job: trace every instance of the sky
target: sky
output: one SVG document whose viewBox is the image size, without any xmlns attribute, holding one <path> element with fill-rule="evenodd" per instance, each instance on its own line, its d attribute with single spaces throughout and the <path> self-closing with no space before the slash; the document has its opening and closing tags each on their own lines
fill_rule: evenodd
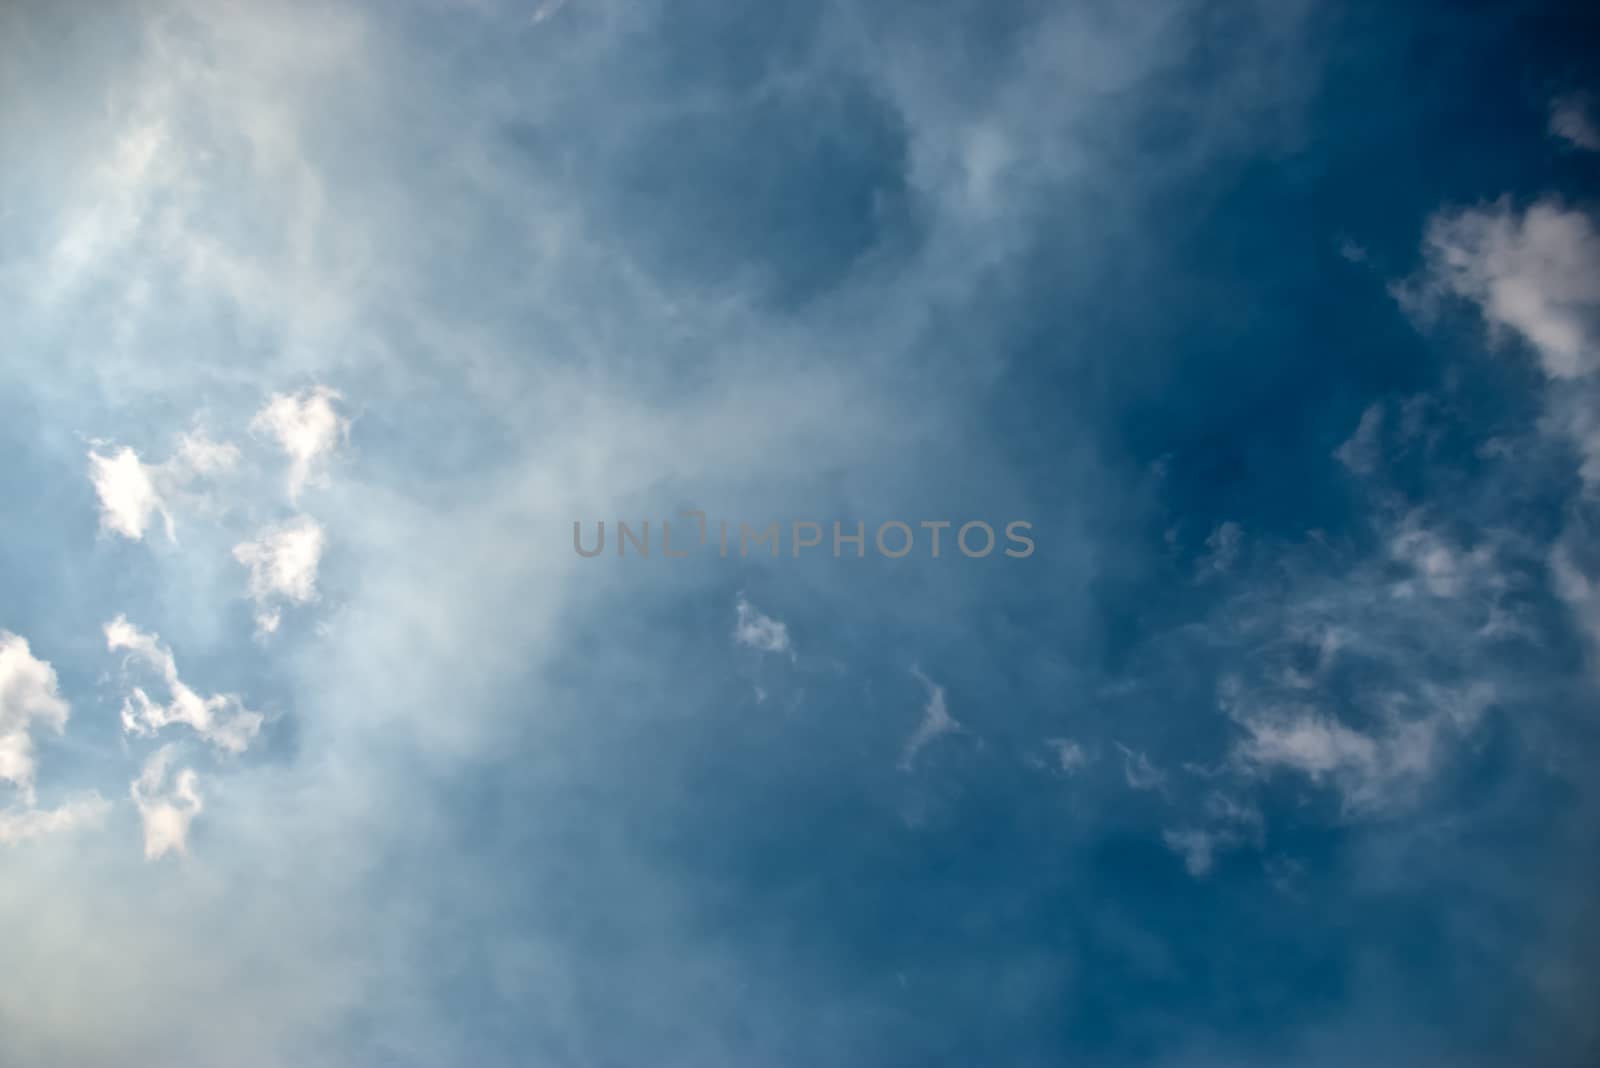
<svg viewBox="0 0 1600 1068">
<path fill-rule="evenodd" d="M 0 1064 L 7 1068 L 577 1066 L 1588 1066 L 1600 1058 L 1600 281 L 1600 18 L 1580 3 L 796 0 L 11 1 L 0 9 Z"/>
</svg>

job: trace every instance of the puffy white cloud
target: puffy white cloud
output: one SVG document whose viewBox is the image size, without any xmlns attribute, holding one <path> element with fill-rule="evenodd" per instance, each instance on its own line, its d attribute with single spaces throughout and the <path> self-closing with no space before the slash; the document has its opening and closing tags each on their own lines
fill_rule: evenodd
<svg viewBox="0 0 1600 1068">
<path fill-rule="evenodd" d="M 918 670 L 912 672 L 929 691 L 929 699 L 924 708 L 922 721 L 904 745 L 898 764 L 899 769 L 908 772 L 912 770 L 916 759 L 921 750 L 936 739 L 946 734 L 959 732 L 962 728 L 959 722 L 952 717 L 948 710 L 944 688 L 934 683 Z"/>
<path fill-rule="evenodd" d="M 90 451 L 90 477 L 101 504 L 101 528 L 133 540 L 141 540 L 153 516 L 159 514 L 163 519 L 168 539 L 174 538 L 174 525 L 171 515 L 156 489 L 151 468 L 142 463 L 133 449 L 125 447 L 108 456 L 95 451 Z"/>
<path fill-rule="evenodd" d="M 15 803 L 0 809 L 0 845 L 7 845 L 98 823 L 108 809 L 107 802 L 93 794 L 73 799 L 54 809 L 36 809 L 35 766 L 31 729 L 38 726 L 61 734 L 70 716 L 69 704 L 60 696 L 57 676 L 51 664 L 34 657 L 25 638 L 0 629 L 0 780 L 10 781 L 16 792 Z"/>
<path fill-rule="evenodd" d="M 144 463 L 134 449 L 125 446 L 103 455 L 97 448 L 89 453 L 90 477 L 101 506 L 101 528 L 133 540 L 141 540 L 154 517 L 160 515 L 168 540 L 176 539 L 172 505 L 196 478 L 217 476 L 233 470 L 239 462 L 239 451 L 233 444 L 213 442 L 202 429 L 181 434 L 174 455 L 161 464 Z"/>
<path fill-rule="evenodd" d="M 147 859 L 157 859 L 169 853 L 186 854 L 188 834 L 193 820 L 203 809 L 196 772 L 191 768 L 177 769 L 168 787 L 168 768 L 174 758 L 175 748 L 169 744 L 155 751 L 147 760 L 139 777 L 130 784 L 130 794 L 140 814 L 144 839 L 144 854 Z"/>
<path fill-rule="evenodd" d="M 221 694 L 202 697 L 180 679 L 172 651 L 160 644 L 158 635 L 140 631 L 121 615 L 104 627 L 109 651 L 128 651 L 130 660 L 140 660 L 160 678 L 168 690 L 170 701 L 165 704 L 152 700 L 142 687 L 134 686 L 124 701 L 121 713 L 124 729 L 133 734 L 150 735 L 170 724 L 186 724 L 203 738 L 223 750 L 236 753 L 244 751 L 259 731 L 264 716 L 245 707 L 237 695 Z"/>
<path fill-rule="evenodd" d="M 70 714 L 69 706 L 59 693 L 57 675 L 52 665 L 33 656 L 27 639 L 0 629 L 0 779 L 12 783 L 24 804 L 31 805 L 34 799 L 35 766 L 31 730 L 36 726 L 59 733 L 64 730 Z"/>
<path fill-rule="evenodd" d="M 1582 94 L 1574 94 L 1556 98 L 1551 102 L 1548 129 L 1551 134 L 1564 140 L 1576 147 L 1591 151 L 1600 151 L 1600 127 L 1591 114 L 1589 98 Z"/>
<path fill-rule="evenodd" d="M 282 525 L 267 528 L 259 532 L 255 540 L 242 543 L 233 548 L 234 559 L 249 569 L 248 592 L 257 605 L 257 623 L 262 633 L 276 630 L 280 617 L 279 602 L 302 604 L 315 600 L 317 574 L 325 543 L 324 529 L 313 519 L 302 515 Z"/>
<path fill-rule="evenodd" d="M 794 654 L 786 624 L 760 612 L 741 594 L 736 601 L 736 619 L 733 636 L 736 643 L 762 652 Z"/>
<path fill-rule="evenodd" d="M 274 394 L 252 421 L 251 430 L 271 437 L 290 459 L 287 489 L 291 501 L 296 500 L 304 487 L 320 479 L 322 462 L 348 433 L 349 421 L 339 413 L 335 403 L 342 398 L 337 392 L 325 386 L 318 385 L 297 393 Z"/>
</svg>

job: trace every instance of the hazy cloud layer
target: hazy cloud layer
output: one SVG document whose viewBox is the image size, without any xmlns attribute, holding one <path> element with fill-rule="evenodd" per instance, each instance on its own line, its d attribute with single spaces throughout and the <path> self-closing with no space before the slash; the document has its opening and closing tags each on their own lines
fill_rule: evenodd
<svg viewBox="0 0 1600 1068">
<path fill-rule="evenodd" d="M 1567 78 L 1593 50 L 1581 20 L 1552 4 L 1523 19 L 1440 4 L 1351 16 L 1317 3 L 992 4 L 428 3 L 401 6 L 163 1 L 97 13 L 26 1 L 0 12 L 0 363 L 0 640 L 0 1063 L 30 1065 L 840 1064 L 1575 1064 L 1600 1047 L 1594 1020 L 1594 690 L 1600 653 L 1600 297 L 1588 97 Z M 1031 558 L 577 557 L 571 523 L 679 517 L 686 509 L 739 522 L 1029 521 L 1038 546 Z"/>
</svg>

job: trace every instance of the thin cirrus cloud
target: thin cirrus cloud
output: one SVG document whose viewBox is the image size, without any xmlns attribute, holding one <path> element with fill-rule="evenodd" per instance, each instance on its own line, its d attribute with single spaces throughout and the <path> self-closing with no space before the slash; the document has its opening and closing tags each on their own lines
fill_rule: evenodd
<svg viewBox="0 0 1600 1068">
<path fill-rule="evenodd" d="M 942 737 L 960 732 L 965 728 L 949 711 L 945 688 L 935 683 L 918 669 L 913 669 L 912 673 L 928 692 L 928 699 L 923 709 L 921 721 L 903 744 L 897 766 L 901 772 L 912 772 L 919 757 L 926 748 Z"/>
</svg>

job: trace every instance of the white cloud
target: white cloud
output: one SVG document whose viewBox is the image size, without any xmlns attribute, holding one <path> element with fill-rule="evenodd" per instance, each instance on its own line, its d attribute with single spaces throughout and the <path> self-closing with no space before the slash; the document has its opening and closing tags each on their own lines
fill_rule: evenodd
<svg viewBox="0 0 1600 1068">
<path fill-rule="evenodd" d="M 92 450 L 89 454 L 91 479 L 101 504 L 101 528 L 133 540 L 141 540 L 153 516 L 159 514 L 163 519 L 168 539 L 175 535 L 172 516 L 156 490 L 151 468 L 141 462 L 133 449 L 124 447 L 108 457 Z"/>
<path fill-rule="evenodd" d="M 914 669 L 913 673 L 929 691 L 929 699 L 924 709 L 922 721 L 904 745 L 898 764 L 900 771 L 911 771 L 916 759 L 922 749 L 939 737 L 962 729 L 960 724 L 949 714 L 944 688 L 934 683 L 918 670 Z"/>
<path fill-rule="evenodd" d="M 161 517 L 168 540 L 176 539 L 172 505 L 198 477 L 215 477 L 231 471 L 238 465 L 239 451 L 233 444 L 213 442 L 201 428 L 180 435 L 175 454 L 162 464 L 145 464 L 131 447 L 123 447 L 105 455 L 94 449 L 89 453 L 90 477 L 101 505 L 101 528 L 133 540 L 141 540 L 155 515 Z"/>
<path fill-rule="evenodd" d="M 1242 803 L 1223 793 L 1214 791 L 1206 799 L 1205 812 L 1212 821 L 1229 828 L 1230 832 L 1259 842 L 1264 834 L 1265 824 L 1261 811 L 1252 804 Z"/>
<path fill-rule="evenodd" d="M 1589 216 L 1549 198 L 1539 201 L 1520 214 L 1504 199 L 1491 207 L 1437 215 L 1429 225 L 1424 245 L 1428 265 L 1421 283 L 1401 292 L 1404 300 L 1442 290 L 1471 300 L 1491 327 L 1515 330 L 1536 350 L 1548 381 L 1545 427 L 1568 438 L 1579 454 L 1579 475 L 1590 494 L 1600 488 L 1600 388 L 1593 373 L 1600 368 L 1600 233 Z M 1600 648 L 1600 619 L 1593 602 L 1594 579 L 1579 565 L 1574 546 L 1585 537 L 1570 524 L 1549 557 L 1553 586 L 1570 607 L 1594 648 Z M 1578 144 L 1594 130 L 1576 98 L 1568 98 L 1552 111 L 1552 129 Z M 1455 563 L 1446 555 L 1434 559 L 1447 584 Z"/>
<path fill-rule="evenodd" d="M 266 405 L 252 420 L 251 429 L 273 438 L 290 459 L 287 489 L 290 501 L 296 500 L 306 485 L 316 483 L 322 476 L 321 465 L 348 433 L 349 423 L 339 412 L 335 403 L 341 399 L 337 392 L 325 386 L 318 385 L 294 394 L 274 394 Z"/>
<path fill-rule="evenodd" d="M 16 844 L 48 835 L 96 827 L 101 823 L 110 809 L 110 803 L 97 795 L 93 794 L 68 801 L 53 810 L 22 807 L 0 810 L 0 845 Z"/>
<path fill-rule="evenodd" d="M 1258 809 L 1240 803 L 1220 793 L 1214 792 L 1207 798 L 1204 809 L 1210 825 L 1206 827 L 1187 827 L 1163 830 L 1163 840 L 1168 847 L 1184 859 L 1186 869 L 1191 876 L 1202 878 L 1211 871 L 1218 853 L 1253 843 L 1258 849 L 1264 841 L 1264 820 Z"/>
<path fill-rule="evenodd" d="M 1252 805 L 1242 803 L 1220 792 L 1214 791 L 1207 796 L 1203 808 L 1207 823 L 1205 827 L 1193 826 L 1163 830 L 1163 839 L 1168 848 L 1182 856 L 1188 873 L 1197 878 L 1208 875 L 1218 853 L 1252 843 L 1258 848 L 1264 843 L 1265 822 L 1260 810 Z"/>
<path fill-rule="evenodd" d="M 1431 596 L 1449 598 L 1492 585 L 1497 581 L 1492 546 L 1480 545 L 1470 550 L 1464 550 L 1450 544 L 1436 531 L 1425 525 L 1419 511 L 1409 513 L 1389 538 L 1388 551 L 1391 559 L 1408 567 L 1414 577 L 1393 586 L 1393 596 L 1410 597 L 1419 586 Z"/>
<path fill-rule="evenodd" d="M 125 731 L 141 735 L 150 735 L 170 724 L 186 724 L 203 738 L 224 751 L 236 753 L 244 751 L 259 731 L 264 716 L 245 707 L 236 695 L 224 694 L 202 697 L 180 679 L 173 654 L 160 644 L 158 635 L 141 632 L 121 615 L 104 627 L 109 651 L 127 650 L 130 659 L 140 660 L 158 675 L 170 694 L 170 703 L 162 704 L 152 700 L 143 688 L 135 686 L 124 700 L 121 715 Z"/>
<path fill-rule="evenodd" d="M 1343 236 L 1338 240 L 1337 248 L 1340 256 L 1349 262 L 1358 264 L 1367 261 L 1369 254 L 1368 249 L 1353 239 L 1347 236 Z"/>
<path fill-rule="evenodd" d="M 1363 475 L 1372 473 L 1378 465 L 1380 458 L 1380 441 L 1384 415 L 1382 403 L 1374 403 L 1363 412 L 1356 430 L 1332 455 L 1352 473 Z"/>
<path fill-rule="evenodd" d="M 1329 782 L 1338 788 L 1347 812 L 1378 811 L 1391 807 L 1436 773 L 1445 732 L 1462 737 L 1476 727 L 1495 698 L 1494 687 L 1482 682 L 1455 689 L 1423 682 L 1412 691 L 1377 695 L 1372 701 L 1377 722 L 1371 732 L 1363 733 L 1308 704 L 1245 705 L 1231 686 L 1225 686 L 1221 705 L 1246 733 L 1234 748 L 1234 761 L 1244 769 L 1265 775 L 1282 769 L 1304 775 L 1315 783 Z"/>
<path fill-rule="evenodd" d="M 130 784 L 130 795 L 138 809 L 143 827 L 144 854 L 147 859 L 157 859 L 169 853 L 186 854 L 189 829 L 194 817 L 202 811 L 197 774 L 192 768 L 179 769 L 172 777 L 171 787 L 167 787 L 168 767 L 174 755 L 174 747 L 169 744 L 155 751 L 147 760 L 138 778 Z"/>
<path fill-rule="evenodd" d="M 1055 752 L 1060 769 L 1070 774 L 1079 770 L 1088 764 L 1089 760 L 1088 754 L 1080 744 L 1072 740 L 1064 738 L 1050 738 L 1045 740 L 1045 744 Z"/>
<path fill-rule="evenodd" d="M 786 624 L 759 612 L 741 593 L 736 602 L 736 619 L 733 636 L 736 643 L 762 652 L 794 654 Z"/>
<path fill-rule="evenodd" d="M 286 383 L 380 381 L 398 413 L 438 401 L 437 418 L 397 422 L 401 450 L 374 458 L 373 482 L 312 511 L 363 557 L 362 594 L 322 655 L 283 674 L 283 700 L 310 724 L 305 747 L 234 781 L 227 806 L 217 804 L 200 764 L 207 819 L 229 822 L 202 879 L 116 881 L 115 854 L 86 854 L 66 870 L 41 864 L 5 882 L 8 902 L 48 902 L 54 917 L 9 946 L 1 1002 L 30 1009 L 0 1036 L 0 1062 L 25 1064 L 285 1061 L 320 1037 L 336 1060 L 360 1043 L 342 1025 L 351 1006 L 376 1005 L 389 1044 L 450 1054 L 432 1013 L 397 1009 L 394 995 L 426 972 L 441 902 L 482 883 L 467 866 L 441 862 L 404 889 L 403 923 L 370 906 L 384 891 L 375 858 L 398 848 L 447 858 L 455 844 L 445 814 L 410 774 L 412 753 L 445 772 L 501 730 L 506 679 L 547 687 L 547 664 L 565 656 L 566 622 L 593 607 L 593 575 L 568 580 L 564 557 L 526 551 L 538 521 L 679 476 L 741 487 L 857 460 L 896 425 L 856 368 L 820 366 L 810 329 L 779 350 L 720 356 L 761 322 L 720 282 L 705 294 L 675 277 L 654 278 L 606 228 L 593 229 L 562 188 L 460 126 L 462 96 L 428 87 L 402 123 L 394 94 L 436 79 L 391 80 L 392 58 L 338 46 L 359 13 L 237 4 L 185 4 L 182 19 L 152 18 L 144 39 L 116 49 L 118 98 L 109 109 L 90 87 L 84 112 L 50 124 L 105 148 L 125 126 L 163 131 L 139 177 L 128 241 L 83 255 L 85 305 L 59 304 L 60 322 L 25 322 L 25 334 L 91 339 L 93 353 L 67 352 L 40 386 L 41 397 L 86 383 L 94 401 L 228 404 L 260 383 Z M 663 390 L 620 371 L 643 346 L 673 347 L 691 323 L 723 339 L 701 349 L 732 372 L 713 390 Z M 490 272 L 472 282 L 484 301 L 442 300 L 457 239 L 491 221 L 529 257 L 523 279 Z M 604 880 L 661 912 L 641 922 L 669 936 L 662 950 L 681 962 L 702 949 L 672 934 L 671 887 L 641 868 L 636 878 Z M 150 290 L 113 359 L 102 352 L 101 320 L 67 329 L 137 285 Z M 528 313 L 573 342 L 569 359 L 528 359 Z M 220 352 L 247 335 L 250 359 L 166 359 L 162 342 L 182 335 L 187 353 Z M 94 968 L 62 957 L 60 931 L 95 929 Z M 258 529 L 250 518 L 216 552 L 226 583 L 247 574 L 226 552 Z M 162 595 L 175 613 L 205 594 L 202 571 Z M 557 932 L 552 957 L 529 930 L 516 939 L 566 974 Z M 237 685 L 202 675 L 190 653 L 186 680 L 204 693 Z M 458 473 L 405 459 L 436 444 Z M 40 169 L 72 178 L 90 161 L 74 155 Z M 444 213 L 428 210 L 434 188 L 460 188 Z M 65 219 L 100 200 L 98 189 L 61 206 Z M 80 1020 L 85 1001 L 107 1008 L 89 1029 Z M 478 451 L 508 431 L 504 453 Z M 415 355 L 448 353 L 448 368 Z M 51 874 L 87 874 L 52 887 Z M 439 507 L 447 490 L 460 512 Z"/>
<path fill-rule="evenodd" d="M 1213 832 L 1192 828 L 1163 830 L 1163 842 L 1173 851 L 1183 857 L 1188 873 L 1197 878 L 1202 877 L 1212 870 L 1215 849 L 1219 843 Z"/>
<path fill-rule="evenodd" d="M 1593 646 L 1600 650 L 1600 582 L 1586 572 L 1578 563 L 1573 543 L 1576 534 L 1570 528 L 1550 553 L 1551 576 L 1556 593 L 1565 602 Z"/>
<path fill-rule="evenodd" d="M 1600 151 L 1600 127 L 1590 113 L 1589 100 L 1584 94 L 1575 94 L 1556 98 L 1551 103 L 1548 130 L 1551 135 L 1558 137 L 1579 148 L 1591 151 Z"/>
<path fill-rule="evenodd" d="M 176 454 L 169 463 L 183 481 L 190 476 L 215 476 L 230 472 L 236 468 L 240 460 L 240 450 L 232 443 L 212 441 L 204 430 L 198 428 L 180 435 Z"/>
<path fill-rule="evenodd" d="M 1470 506 L 1440 507 L 1440 518 L 1386 496 L 1371 531 L 1379 552 L 1350 551 L 1312 534 L 1300 550 L 1285 549 L 1272 570 L 1273 582 L 1247 584 L 1220 609 L 1205 633 L 1209 648 L 1229 651 L 1218 702 L 1239 730 L 1219 771 L 1242 787 L 1278 775 L 1300 776 L 1334 792 L 1343 816 L 1379 814 L 1398 810 L 1432 782 L 1500 693 L 1517 689 L 1509 660 L 1527 548 L 1517 530 L 1469 524 Z M 1338 451 L 1353 469 L 1364 469 L 1385 415 L 1368 408 L 1352 441 Z M 1399 440 L 1427 434 L 1427 426 L 1393 427 Z M 1242 825 L 1218 811 L 1212 817 L 1243 835 Z M 1427 418 L 1427 405 L 1406 405 L 1415 421 Z M 1219 827 L 1202 825 L 1216 847 Z"/>
<path fill-rule="evenodd" d="M 108 809 L 107 802 L 93 794 L 73 799 L 54 809 L 36 809 L 35 762 L 30 732 L 35 726 L 62 733 L 70 716 L 70 707 L 60 695 L 57 675 L 51 664 L 34 657 L 25 638 L 0 629 L 0 779 L 10 782 L 15 789 L 16 803 L 0 809 L 0 845 L 7 845 L 96 824 Z"/>
<path fill-rule="evenodd" d="M 0 629 L 0 779 L 11 783 L 23 803 L 31 806 L 34 800 L 35 767 L 31 730 L 37 726 L 59 734 L 64 730 L 70 714 L 69 705 L 59 695 L 57 674 L 51 664 L 34 657 L 26 638 Z"/>
<path fill-rule="evenodd" d="M 538 24 L 552 17 L 566 6 L 567 0 L 543 0 L 529 18 L 530 24 Z"/>
<path fill-rule="evenodd" d="M 1592 334 L 1596 307 L 1600 305 L 1600 237 L 1588 216 L 1551 199 L 1541 200 L 1519 214 L 1505 197 L 1492 206 L 1436 214 L 1428 224 L 1424 240 L 1425 267 L 1421 277 L 1395 287 L 1395 293 L 1410 310 L 1427 315 L 1440 295 L 1467 299 L 1478 305 L 1492 328 L 1509 328 L 1524 337 L 1536 350 L 1545 373 L 1553 379 L 1572 379 L 1593 371 L 1599 359 Z"/>
<path fill-rule="evenodd" d="M 1363 778 L 1376 775 L 1379 761 L 1378 746 L 1373 740 L 1329 718 L 1306 712 L 1273 721 L 1252 718 L 1242 722 L 1250 736 L 1241 744 L 1239 754 L 1249 763 L 1265 767 L 1286 767 L 1302 772 L 1315 780 L 1335 771 L 1350 771 Z"/>
<path fill-rule="evenodd" d="M 1164 787 L 1166 782 L 1166 773 L 1154 765 L 1143 752 L 1136 751 L 1118 742 L 1116 747 L 1123 753 L 1125 781 L 1129 787 L 1138 790 L 1158 790 Z"/>
<path fill-rule="evenodd" d="M 325 543 L 324 530 L 314 519 L 302 515 L 284 524 L 259 531 L 256 540 L 242 543 L 234 547 L 233 556 L 241 564 L 249 568 L 248 592 L 256 604 L 258 628 L 265 633 L 276 630 L 280 617 L 278 601 L 305 604 L 315 599 L 318 568 Z"/>
<path fill-rule="evenodd" d="M 1223 574 L 1229 571 L 1237 561 L 1242 546 L 1243 536 L 1242 529 L 1237 522 L 1227 521 L 1217 526 L 1207 538 L 1205 544 L 1207 550 L 1197 564 L 1200 577 L 1205 578 Z"/>
</svg>

